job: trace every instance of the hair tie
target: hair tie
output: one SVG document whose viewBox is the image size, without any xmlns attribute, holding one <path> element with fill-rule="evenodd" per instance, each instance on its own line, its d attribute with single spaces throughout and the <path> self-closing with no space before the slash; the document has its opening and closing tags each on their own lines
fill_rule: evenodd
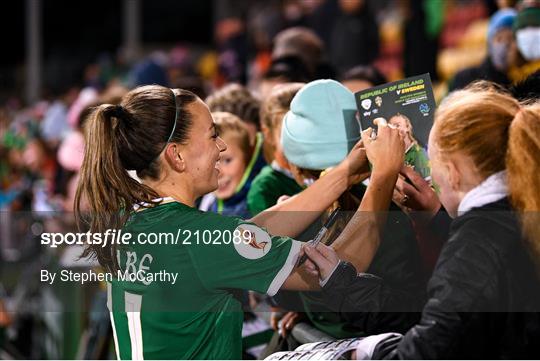
<svg viewBox="0 0 540 361">
<path fill-rule="evenodd" d="M 106 109 L 107 116 L 111 116 L 122 120 L 126 120 L 128 119 L 130 115 L 124 107 L 120 105 L 114 105 Z"/>
</svg>

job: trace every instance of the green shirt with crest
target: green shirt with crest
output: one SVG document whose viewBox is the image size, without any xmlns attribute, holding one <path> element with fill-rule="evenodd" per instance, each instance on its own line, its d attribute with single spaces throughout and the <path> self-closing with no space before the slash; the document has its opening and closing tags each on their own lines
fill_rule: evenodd
<svg viewBox="0 0 540 361">
<path fill-rule="evenodd" d="M 300 248 L 300 243 L 289 238 L 271 236 L 263 229 L 254 224 L 235 217 L 227 217 L 211 213 L 205 213 L 176 201 L 165 198 L 161 204 L 134 212 L 122 230 L 132 235 L 131 244 L 118 246 L 117 256 L 122 274 L 136 274 L 142 276 L 134 281 L 118 276 L 108 285 L 108 302 L 118 358 L 123 359 L 147 358 L 152 359 L 241 359 L 241 334 L 243 315 L 241 304 L 234 296 L 235 289 L 251 290 L 272 295 L 277 292 L 294 267 Z M 176 281 L 157 277 L 149 279 L 150 275 L 177 274 Z M 162 236 L 161 244 L 156 244 L 155 237 L 149 234 Z"/>
</svg>

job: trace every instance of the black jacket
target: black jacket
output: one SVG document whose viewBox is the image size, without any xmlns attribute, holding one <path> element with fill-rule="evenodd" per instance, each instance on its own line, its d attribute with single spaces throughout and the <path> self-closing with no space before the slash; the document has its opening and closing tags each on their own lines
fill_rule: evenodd
<svg viewBox="0 0 540 361">
<path fill-rule="evenodd" d="M 346 321 L 350 326 L 363 330 L 365 335 L 372 335 L 391 331 L 403 333 L 419 321 L 421 308 L 425 300 L 423 292 L 414 293 L 391 286 L 382 278 L 369 273 L 357 274 L 356 269 L 349 263 L 342 260 L 323 289 L 323 294 L 328 307 L 339 314 L 341 319 Z"/>
<path fill-rule="evenodd" d="M 363 335 L 371 335 L 390 331 L 405 333 L 420 320 L 421 310 L 427 299 L 425 291 L 427 284 L 427 277 L 422 287 L 411 287 L 414 283 L 409 282 L 405 284 L 395 279 L 388 279 L 383 269 L 375 274 L 372 266 L 366 273 L 358 274 L 352 264 L 342 261 L 324 287 L 322 292 L 325 304 L 333 311 L 340 315 L 340 319 L 344 320 L 352 327 L 366 331 Z M 432 237 L 447 240 L 452 220 L 444 208 L 441 208 L 426 228 Z M 394 233 L 388 236 L 398 237 L 398 243 L 404 242 Z M 401 273 L 407 269 L 402 267 L 395 273 Z M 398 248 L 394 242 L 393 248 Z"/>
<path fill-rule="evenodd" d="M 489 58 L 487 56 L 480 65 L 473 67 L 467 68 L 457 73 L 454 78 L 449 87 L 449 91 L 452 91 L 464 88 L 471 83 L 478 80 L 487 80 L 506 87 L 510 84 L 510 81 L 506 74 L 496 69 Z"/>
<path fill-rule="evenodd" d="M 403 336 L 394 336 L 378 344 L 373 353 L 373 359 L 403 359 L 480 358 L 484 359 L 507 358 L 515 359 L 540 357 L 540 283 L 533 263 L 523 243 L 517 217 L 510 209 L 509 201 L 505 199 L 470 211 L 454 220 L 450 230 L 450 236 L 442 251 L 431 279 L 428 284 L 428 301 L 423 307 L 421 320 Z M 383 280 L 378 280 L 377 288 L 372 285 L 366 288 L 375 291 L 382 295 L 386 293 Z M 384 298 L 393 307 L 392 302 L 399 302 L 394 298 Z M 356 282 L 365 282 L 367 276 L 361 275 Z M 362 287 L 354 287 L 355 292 Z"/>
</svg>

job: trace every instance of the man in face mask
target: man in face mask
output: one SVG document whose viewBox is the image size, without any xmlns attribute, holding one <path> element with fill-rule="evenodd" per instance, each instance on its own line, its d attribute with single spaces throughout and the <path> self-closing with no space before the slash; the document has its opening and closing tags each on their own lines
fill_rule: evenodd
<svg viewBox="0 0 540 361">
<path fill-rule="evenodd" d="M 470 83 L 477 80 L 488 80 L 504 86 L 508 86 L 510 82 L 506 74 L 509 66 L 509 55 L 513 40 L 512 26 L 516 17 L 516 10 L 509 8 L 505 8 L 498 11 L 491 17 L 488 28 L 487 40 L 488 42 L 488 53 L 484 61 L 478 66 L 468 68 L 458 72 L 449 86 L 449 91 L 460 89 L 465 87 Z"/>
<path fill-rule="evenodd" d="M 517 15 L 514 25 L 514 32 L 518 55 L 515 57 L 514 64 L 510 70 L 509 74 L 512 81 L 519 81 L 540 68 L 540 1 L 536 0 L 525 0 L 520 4 L 521 9 Z"/>
</svg>

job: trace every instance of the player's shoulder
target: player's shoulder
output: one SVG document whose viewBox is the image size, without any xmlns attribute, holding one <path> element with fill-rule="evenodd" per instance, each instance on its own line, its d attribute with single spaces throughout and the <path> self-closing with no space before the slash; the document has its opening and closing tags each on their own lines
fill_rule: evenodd
<svg viewBox="0 0 540 361">
<path fill-rule="evenodd" d="M 190 208 L 188 211 L 184 210 L 183 217 L 183 223 L 189 223 L 194 225 L 195 227 L 208 229 L 212 230 L 217 229 L 233 229 L 237 228 L 240 224 L 253 224 L 237 216 L 230 216 L 218 214 L 210 211 L 204 211 L 194 208 Z"/>
<path fill-rule="evenodd" d="M 152 220 L 158 220 L 162 223 L 166 223 L 172 226 L 181 227 L 187 229 L 191 228 L 203 231 L 208 230 L 225 229 L 234 230 L 242 226 L 245 228 L 254 230 L 260 227 L 249 220 L 245 220 L 237 216 L 227 216 L 208 211 L 203 211 L 193 207 L 188 206 L 179 202 L 171 202 L 142 212 L 147 219 Z"/>
<path fill-rule="evenodd" d="M 205 212 L 198 209 L 179 202 L 169 202 L 167 203 L 161 204 L 144 208 L 140 207 L 132 213 L 128 220 L 127 225 L 132 226 L 155 224 L 174 226 L 178 226 L 193 223 L 217 223 L 226 221 L 221 216 L 211 212 Z"/>
</svg>

